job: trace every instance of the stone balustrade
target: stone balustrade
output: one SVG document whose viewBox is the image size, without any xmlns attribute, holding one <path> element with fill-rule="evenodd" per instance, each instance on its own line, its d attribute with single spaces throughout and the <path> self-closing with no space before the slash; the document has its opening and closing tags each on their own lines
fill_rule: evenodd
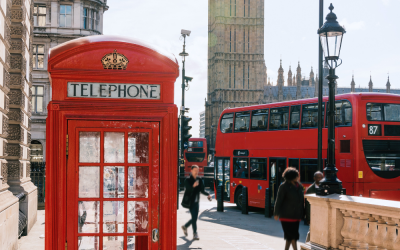
<svg viewBox="0 0 400 250">
<path fill-rule="evenodd" d="M 357 250 L 400 250 L 400 202 L 352 196 L 340 195 L 318 196 L 314 195 L 305 195 L 311 206 L 310 242 L 301 245 L 301 249 L 311 249 L 320 250 L 324 249 Z"/>
</svg>

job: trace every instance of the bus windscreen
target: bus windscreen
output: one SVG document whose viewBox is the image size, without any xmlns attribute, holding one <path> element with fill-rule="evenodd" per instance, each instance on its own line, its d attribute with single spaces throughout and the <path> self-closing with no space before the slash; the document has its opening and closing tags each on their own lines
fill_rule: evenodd
<svg viewBox="0 0 400 250">
<path fill-rule="evenodd" d="M 201 162 L 203 161 L 205 157 L 205 153 L 185 153 L 186 158 L 188 162 Z"/>
</svg>

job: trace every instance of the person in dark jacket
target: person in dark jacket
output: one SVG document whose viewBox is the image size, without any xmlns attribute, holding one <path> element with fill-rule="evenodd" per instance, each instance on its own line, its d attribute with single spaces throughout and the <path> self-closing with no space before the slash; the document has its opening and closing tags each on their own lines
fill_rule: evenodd
<svg viewBox="0 0 400 250">
<path fill-rule="evenodd" d="M 323 173 L 319 171 L 318 171 L 314 173 L 314 180 L 315 182 L 310 186 L 308 188 L 306 192 L 306 194 L 314 194 L 316 193 L 316 189 L 319 188 L 320 182 L 323 178 Z M 309 203 L 306 198 L 305 202 L 305 206 L 306 214 L 305 224 L 308 225 L 310 224 L 310 203 Z"/>
<path fill-rule="evenodd" d="M 191 167 L 191 175 L 185 179 L 185 191 L 184 195 L 183 200 L 189 200 L 189 208 L 191 215 L 191 219 L 186 224 L 181 227 L 185 235 L 188 236 L 187 229 L 191 224 L 193 227 L 193 240 L 200 240 L 197 231 L 197 222 L 199 210 L 200 193 L 207 195 L 209 200 L 211 200 L 211 195 L 204 190 L 204 184 L 201 178 L 198 176 L 199 168 L 196 164 Z"/>
<path fill-rule="evenodd" d="M 288 167 L 284 172 L 282 177 L 286 180 L 279 187 L 274 210 L 274 218 L 281 221 L 282 226 L 284 233 L 284 238 L 286 241 L 285 250 L 289 250 L 291 244 L 293 249 L 297 250 L 297 241 L 299 238 L 299 224 L 304 215 L 304 199 L 303 186 L 299 182 L 299 173 L 294 167 Z"/>
</svg>

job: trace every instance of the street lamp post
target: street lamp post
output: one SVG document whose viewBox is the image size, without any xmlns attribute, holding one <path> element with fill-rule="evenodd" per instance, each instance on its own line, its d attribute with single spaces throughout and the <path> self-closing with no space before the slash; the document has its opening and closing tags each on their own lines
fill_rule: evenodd
<svg viewBox="0 0 400 250">
<path fill-rule="evenodd" d="M 182 90 L 182 104 L 180 112 L 181 119 L 180 122 L 180 128 L 179 126 L 180 132 L 177 133 L 180 134 L 180 143 L 178 146 L 178 151 L 181 155 L 178 155 L 178 160 L 177 181 L 178 185 L 177 192 L 177 209 L 179 209 L 179 202 L 180 180 L 180 167 L 183 162 L 184 157 L 183 156 L 184 152 L 183 127 L 183 123 L 185 112 L 185 81 L 187 82 L 191 80 L 193 78 L 187 77 L 185 75 L 185 57 L 190 55 L 185 51 L 186 43 L 186 36 L 190 36 L 191 32 L 192 31 L 182 29 L 181 32 L 182 37 L 183 35 L 184 42 L 183 47 L 183 51 L 179 55 L 183 57 L 182 62 L 182 86 L 181 84 Z M 179 147 L 180 147 L 180 151 L 179 152 Z"/>
<path fill-rule="evenodd" d="M 338 78 L 335 74 L 335 69 L 342 64 L 342 60 L 339 58 L 343 36 L 346 31 L 337 21 L 337 16 L 331 11 L 335 8 L 330 3 L 330 12 L 327 16 L 324 24 L 318 31 L 325 58 L 325 60 L 329 67 L 329 75 L 325 78 L 329 80 L 328 123 L 328 150 L 327 165 L 324 170 L 325 176 L 317 190 L 317 195 L 341 194 L 342 190 L 342 182 L 338 179 L 336 174 L 338 170 L 335 166 L 335 125 L 334 121 L 335 117 L 335 83 Z"/>
</svg>

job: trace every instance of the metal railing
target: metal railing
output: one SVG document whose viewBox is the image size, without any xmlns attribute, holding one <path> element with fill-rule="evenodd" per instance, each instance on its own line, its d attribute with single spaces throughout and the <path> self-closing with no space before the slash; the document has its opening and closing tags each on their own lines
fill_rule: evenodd
<svg viewBox="0 0 400 250">
<path fill-rule="evenodd" d="M 31 180 L 37 188 L 38 190 L 38 209 L 44 209 L 45 199 L 45 180 L 46 176 L 45 172 L 46 168 L 46 162 L 31 162 Z"/>
</svg>

